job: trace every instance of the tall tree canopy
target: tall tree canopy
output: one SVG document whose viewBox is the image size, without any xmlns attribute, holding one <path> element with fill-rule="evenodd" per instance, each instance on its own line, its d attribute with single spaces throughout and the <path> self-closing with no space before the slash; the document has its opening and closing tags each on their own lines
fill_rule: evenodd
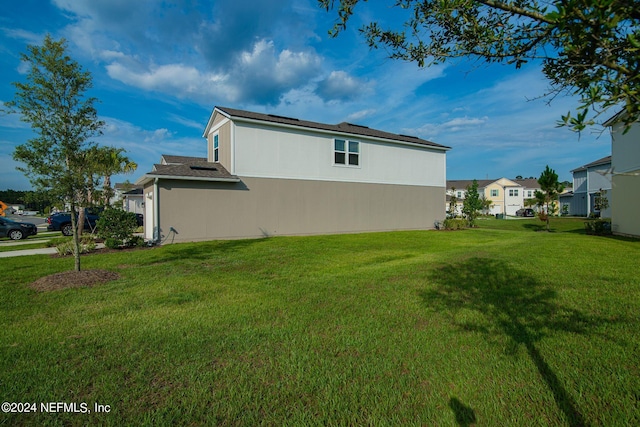
<svg viewBox="0 0 640 427">
<path fill-rule="evenodd" d="M 531 60 L 542 60 L 543 72 L 550 82 L 550 95 L 567 91 L 581 96 L 581 103 L 576 113 L 563 116 L 560 123 L 578 131 L 595 122 L 598 116 L 611 108 L 624 109 L 625 113 L 618 116 L 627 126 L 640 118 L 640 2 L 636 0 L 395 0 L 395 7 L 407 10 L 407 17 L 402 28 L 385 28 L 374 20 L 359 28 L 371 48 L 386 47 L 392 58 L 414 61 L 420 66 L 442 63 L 452 58 L 469 57 L 492 63 L 511 63 L 517 68 Z M 328 11 L 337 9 L 338 21 L 329 34 L 336 36 L 345 28 L 360 0 L 318 0 L 319 4 Z"/>
<path fill-rule="evenodd" d="M 15 149 L 13 156 L 15 160 L 24 164 L 19 170 L 23 171 L 35 187 L 42 190 L 50 190 L 51 194 L 69 204 L 74 211 L 85 203 L 90 188 L 95 185 L 96 167 L 86 160 L 95 144 L 91 139 L 99 135 L 104 124 L 98 117 L 94 104 L 97 99 L 86 96 L 86 91 L 92 87 L 92 76 L 67 54 L 65 40 L 55 41 L 47 34 L 41 46 L 29 46 L 21 59 L 30 66 L 25 82 L 15 82 L 16 92 L 13 100 L 5 104 L 14 112 L 21 112 L 21 120 L 30 124 L 35 136 Z M 80 271 L 79 246 L 75 216 L 71 214 L 74 236 L 76 262 L 75 269 Z"/>
</svg>

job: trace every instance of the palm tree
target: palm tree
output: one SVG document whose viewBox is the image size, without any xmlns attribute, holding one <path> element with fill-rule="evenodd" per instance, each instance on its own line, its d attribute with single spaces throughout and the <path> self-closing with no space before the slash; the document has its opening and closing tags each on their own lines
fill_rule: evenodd
<svg viewBox="0 0 640 427">
<path fill-rule="evenodd" d="M 84 160 L 94 175 L 87 177 L 90 183 L 88 187 L 88 193 L 86 196 L 86 200 L 89 205 L 101 199 L 104 205 L 108 207 L 110 198 L 114 195 L 111 186 L 111 176 L 115 174 L 126 173 L 131 173 L 137 168 L 137 164 L 122 154 L 127 151 L 122 148 L 92 146 L 88 152 Z M 78 220 L 78 234 L 82 234 L 85 215 L 85 209 L 79 207 Z M 99 184 L 102 177 L 102 193 L 101 198 L 96 192 L 96 188 Z"/>
<path fill-rule="evenodd" d="M 111 176 L 116 174 L 131 173 L 137 169 L 137 164 L 122 154 L 127 151 L 122 148 L 106 147 L 99 147 L 95 149 L 93 160 L 96 164 L 97 169 L 102 176 L 103 180 L 102 187 L 102 194 L 103 202 L 105 206 L 109 205 L 109 201 L 113 195 L 113 190 L 111 187 Z"/>
<path fill-rule="evenodd" d="M 480 201 L 482 205 L 482 210 L 483 214 L 487 215 L 490 211 L 492 204 L 493 206 L 493 202 L 491 199 L 487 199 L 483 192 L 480 196 Z"/>
</svg>

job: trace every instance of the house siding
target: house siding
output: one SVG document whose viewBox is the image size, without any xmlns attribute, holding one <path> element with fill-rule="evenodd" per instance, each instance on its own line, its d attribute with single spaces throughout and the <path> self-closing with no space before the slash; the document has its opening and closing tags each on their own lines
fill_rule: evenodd
<svg viewBox="0 0 640 427">
<path fill-rule="evenodd" d="M 624 126 L 619 124 L 615 126 L 612 133 L 612 163 L 615 173 L 623 173 L 636 171 L 640 170 L 640 123 L 636 123 L 624 134 Z"/>
<path fill-rule="evenodd" d="M 624 124 L 615 124 L 612 129 L 612 168 L 613 172 L 611 196 L 610 202 L 611 208 L 612 229 L 614 233 L 625 235 L 640 236 L 640 220 L 638 216 L 640 209 L 640 124 L 635 122 L 626 134 L 624 131 Z"/>
<path fill-rule="evenodd" d="M 237 123 L 234 130 L 235 164 L 234 174 L 247 177 L 275 178 L 351 182 L 446 187 L 446 157 L 443 151 L 427 147 L 377 141 L 363 136 L 348 136 L 337 134 L 315 132 L 311 130 L 293 130 L 280 128 L 266 124 Z M 359 165 L 355 167 L 334 164 L 334 138 L 360 142 Z"/>
<path fill-rule="evenodd" d="M 573 188 L 574 194 L 570 209 L 570 214 L 577 216 L 588 216 L 588 193 L 587 182 L 588 184 L 587 175 L 587 170 L 573 171 Z"/>
<path fill-rule="evenodd" d="M 640 221 L 638 217 L 640 210 L 640 175 L 615 175 L 613 178 L 613 187 L 612 196 L 610 202 L 611 207 L 612 231 L 617 234 L 636 236 L 640 236 Z M 640 168 L 634 172 L 640 173 Z"/>
<path fill-rule="evenodd" d="M 218 133 L 219 161 L 228 171 L 233 174 L 232 154 L 231 131 L 233 124 L 229 121 L 223 124 L 219 127 L 215 128 L 222 120 L 220 118 L 224 116 L 219 116 L 214 122 L 214 130 L 207 135 L 208 153 L 208 162 L 214 162 L 214 154 L 213 143 L 214 135 Z"/>
<path fill-rule="evenodd" d="M 417 186 L 328 181 L 241 177 L 241 183 L 196 182 L 161 180 L 159 184 L 161 237 L 164 241 L 171 242 L 250 238 L 280 235 L 309 235 L 423 229 L 432 229 L 436 220 L 443 219 L 442 205 L 445 199 L 444 186 Z"/>
<path fill-rule="evenodd" d="M 484 191 L 484 195 L 486 199 L 491 200 L 491 204 L 489 213 L 492 215 L 505 212 L 504 205 L 504 189 L 498 183 L 493 183 L 486 187 Z M 498 196 L 491 196 L 492 190 L 498 190 Z"/>
</svg>

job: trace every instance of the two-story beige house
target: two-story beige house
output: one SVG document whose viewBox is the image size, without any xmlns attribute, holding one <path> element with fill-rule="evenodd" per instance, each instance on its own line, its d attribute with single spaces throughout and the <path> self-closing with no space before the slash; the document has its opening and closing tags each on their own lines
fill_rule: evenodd
<svg viewBox="0 0 640 427">
<path fill-rule="evenodd" d="M 415 137 L 390 133 L 344 122 L 335 125 L 221 107 L 215 107 L 204 130 L 208 151 L 207 158 L 165 155 L 157 165 L 135 183 L 142 186 L 145 199 L 145 238 L 159 242 L 168 242 L 249 238 L 282 235 L 303 235 L 398 230 L 432 229 L 436 221 L 443 218 L 442 208 L 445 198 L 446 174 L 446 152 L 451 148 Z"/>
</svg>

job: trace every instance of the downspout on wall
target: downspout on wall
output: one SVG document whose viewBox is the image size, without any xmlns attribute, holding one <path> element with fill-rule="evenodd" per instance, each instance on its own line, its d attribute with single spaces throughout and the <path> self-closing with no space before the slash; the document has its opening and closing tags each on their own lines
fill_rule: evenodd
<svg viewBox="0 0 640 427">
<path fill-rule="evenodd" d="M 158 178 L 154 178 L 153 197 L 154 206 L 153 213 L 154 218 L 153 219 L 154 222 L 153 240 L 155 244 L 159 244 L 161 240 L 159 218 L 160 218 L 159 211 L 159 195 L 158 182 Z"/>
</svg>

